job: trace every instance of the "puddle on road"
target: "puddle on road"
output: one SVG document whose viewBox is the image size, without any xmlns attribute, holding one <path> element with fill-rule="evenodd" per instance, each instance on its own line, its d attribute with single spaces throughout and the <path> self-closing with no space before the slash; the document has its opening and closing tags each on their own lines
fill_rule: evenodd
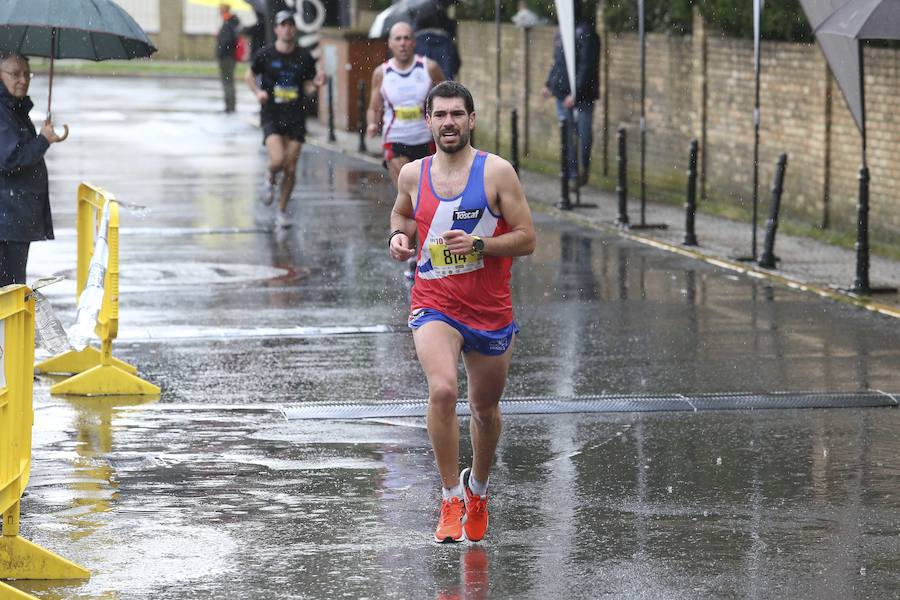
<svg viewBox="0 0 900 600">
<path fill-rule="evenodd" d="M 599 584 L 622 596 L 636 590 L 655 598 L 731 595 L 753 583 L 759 565 L 765 564 L 766 582 L 800 596 L 817 585 L 817 572 L 826 567 L 846 598 L 865 588 L 889 595 L 900 561 L 883 560 L 900 549 L 895 533 L 900 498 L 893 493 L 899 472 L 898 412 L 890 409 L 665 414 L 508 416 L 492 481 L 492 530 L 483 546 L 438 547 L 430 541 L 436 507 L 437 482 L 427 436 L 423 429 L 359 421 L 284 422 L 275 411 L 206 409 L 197 412 L 161 404 L 114 409 L 98 421 L 87 399 L 79 407 L 56 403 L 40 412 L 56 414 L 41 427 L 69 432 L 70 439 L 46 439 L 36 445 L 32 492 L 27 501 L 42 514 L 24 517 L 35 539 L 94 569 L 94 577 L 80 587 L 50 588 L 40 597 L 77 598 L 113 593 L 167 600 L 182 597 L 187 586 L 197 598 L 235 598 L 304 591 L 311 597 L 429 597 L 434 589 L 464 589 L 477 572 L 500 597 L 535 597 L 564 590 L 569 598 L 590 598 Z M 103 476 L 76 475 L 87 460 L 105 469 Z M 274 574 L 252 582 L 231 577 L 236 571 Z M 482 557 L 467 559 L 471 547 L 487 552 L 487 567 Z M 79 506 L 105 505 L 105 511 L 78 513 Z M 464 419 L 462 461 L 470 460 Z M 224 592 L 221 579 L 236 582 Z M 853 547 L 852 556 L 834 546 Z M 841 555 L 840 566 L 826 556 Z"/>
</svg>

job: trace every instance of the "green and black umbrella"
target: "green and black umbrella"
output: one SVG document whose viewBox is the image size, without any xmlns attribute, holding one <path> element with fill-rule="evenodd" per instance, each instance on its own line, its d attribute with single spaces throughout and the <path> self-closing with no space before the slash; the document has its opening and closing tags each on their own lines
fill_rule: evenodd
<svg viewBox="0 0 900 600">
<path fill-rule="evenodd" d="M 145 33 L 128 13 L 111 0 L 6 0 L 0 4 L 0 51 L 11 52 L 23 55 L 50 58 L 50 80 L 49 84 L 47 118 L 50 119 L 52 91 L 53 67 L 55 59 L 83 59 L 96 61 L 148 57 L 157 50 Z"/>
</svg>

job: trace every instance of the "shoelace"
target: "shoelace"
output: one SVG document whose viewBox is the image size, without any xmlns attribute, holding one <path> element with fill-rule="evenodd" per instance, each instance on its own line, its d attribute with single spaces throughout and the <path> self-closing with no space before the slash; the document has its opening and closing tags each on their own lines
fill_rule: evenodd
<svg viewBox="0 0 900 600">
<path fill-rule="evenodd" d="M 486 497 L 479 496 L 472 494 L 471 499 L 466 509 L 472 512 L 481 512 L 486 510 Z"/>
<path fill-rule="evenodd" d="M 458 500 L 455 502 L 448 500 L 444 500 L 441 512 L 440 526 L 444 526 L 461 520 L 464 512 L 464 506 L 463 502 Z"/>
</svg>

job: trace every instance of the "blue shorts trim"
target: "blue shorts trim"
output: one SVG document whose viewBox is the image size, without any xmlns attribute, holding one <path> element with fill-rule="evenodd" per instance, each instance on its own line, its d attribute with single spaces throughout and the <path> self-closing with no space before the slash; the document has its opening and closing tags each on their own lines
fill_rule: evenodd
<svg viewBox="0 0 900 600">
<path fill-rule="evenodd" d="M 414 311 L 409 315 L 408 326 L 414 330 L 431 321 L 440 321 L 446 323 L 456 329 L 463 337 L 462 352 L 474 351 L 484 355 L 493 356 L 502 355 L 508 350 L 514 335 L 519 334 L 519 328 L 515 321 L 505 327 L 495 330 L 481 330 L 470 327 L 434 309 L 422 308 Z"/>
</svg>

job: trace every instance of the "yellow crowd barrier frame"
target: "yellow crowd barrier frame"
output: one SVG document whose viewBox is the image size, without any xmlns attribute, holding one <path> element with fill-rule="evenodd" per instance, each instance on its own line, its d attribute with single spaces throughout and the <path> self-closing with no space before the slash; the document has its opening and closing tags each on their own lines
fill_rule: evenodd
<svg viewBox="0 0 900 600">
<path fill-rule="evenodd" d="M 117 336 L 119 316 L 119 205 L 114 195 L 98 187 L 83 182 L 79 187 L 77 197 L 77 275 L 76 300 L 80 297 L 86 285 L 96 233 L 101 224 L 103 212 L 108 204 L 109 214 L 107 240 L 109 252 L 102 305 L 98 318 L 97 331 L 101 341 L 100 351 L 90 346 L 81 351 L 70 351 L 41 362 L 35 367 L 41 373 L 75 373 L 72 377 L 51 386 L 51 393 L 62 395 L 159 395 L 160 388 L 136 376 L 137 368 L 112 356 L 112 341 Z"/>
<path fill-rule="evenodd" d="M 0 288 L 0 325 L 2 338 L 0 360 L 0 512 L 2 516 L 2 534 L 0 538 L 0 580 L 33 579 L 86 579 L 90 577 L 89 571 L 19 536 L 20 520 L 20 498 L 29 481 L 34 415 L 32 402 L 33 392 L 34 329 L 34 299 L 29 299 L 30 289 L 19 284 Z M 34 599 L 24 593 L 0 581 L 0 599 Z"/>
</svg>

